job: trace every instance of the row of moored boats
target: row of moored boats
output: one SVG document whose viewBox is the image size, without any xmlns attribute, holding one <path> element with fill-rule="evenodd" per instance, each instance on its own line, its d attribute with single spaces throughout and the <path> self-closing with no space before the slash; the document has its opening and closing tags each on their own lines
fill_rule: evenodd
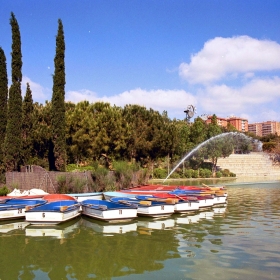
<svg viewBox="0 0 280 280">
<path fill-rule="evenodd" d="M 49 225 L 58 224 L 75 218 L 82 214 L 95 219 L 109 222 L 113 221 L 118 222 L 133 220 L 139 216 L 154 217 L 166 217 L 176 213 L 191 213 L 215 207 L 224 206 L 227 202 L 227 190 L 223 187 L 216 187 L 203 185 L 202 187 L 196 186 L 176 186 L 154 185 L 147 185 L 120 191 L 110 192 L 71 194 L 50 194 L 37 192 L 37 194 L 26 193 L 23 195 L 14 192 L 7 196 L 0 197 L 0 221 L 14 219 L 25 218 L 26 222 L 35 225 Z"/>
</svg>

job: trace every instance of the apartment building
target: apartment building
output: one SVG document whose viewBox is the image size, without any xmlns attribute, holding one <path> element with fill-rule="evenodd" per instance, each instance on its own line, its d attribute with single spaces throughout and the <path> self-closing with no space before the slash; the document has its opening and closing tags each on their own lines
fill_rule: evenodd
<svg viewBox="0 0 280 280">
<path fill-rule="evenodd" d="M 233 116 L 228 118 L 228 123 L 229 123 L 235 127 L 238 131 L 243 132 L 248 132 L 248 120 L 246 119 L 241 118 Z"/>
<path fill-rule="evenodd" d="M 280 135 L 280 122 L 272 121 L 261 122 L 249 124 L 247 119 L 240 118 L 240 117 L 231 116 L 227 118 L 223 118 L 217 117 L 217 124 L 223 127 L 227 127 L 228 123 L 235 127 L 238 131 L 243 132 L 251 132 L 260 137 L 265 136 L 271 134 L 275 134 Z M 211 123 L 212 116 L 210 114 L 205 121 L 207 124 Z"/>
<path fill-rule="evenodd" d="M 259 137 L 265 136 L 271 134 L 275 134 L 280 135 L 280 122 L 272 121 L 265 121 L 267 122 L 262 122 L 250 124 L 248 126 L 248 131 L 253 133 L 257 136 L 261 136 Z"/>
<path fill-rule="evenodd" d="M 228 118 L 223 118 L 217 117 L 217 124 L 223 127 L 227 127 L 228 124 L 230 124 L 235 127 L 238 131 L 243 132 L 247 132 L 248 130 L 248 120 L 243 118 L 232 116 Z M 208 115 L 206 121 L 204 121 L 208 124 L 211 123 L 212 117 L 212 116 Z"/>
</svg>

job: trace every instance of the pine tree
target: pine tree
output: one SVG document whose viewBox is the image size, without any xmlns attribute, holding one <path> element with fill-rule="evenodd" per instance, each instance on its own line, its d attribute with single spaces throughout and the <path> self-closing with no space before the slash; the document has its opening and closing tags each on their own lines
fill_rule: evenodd
<svg viewBox="0 0 280 280">
<path fill-rule="evenodd" d="M 53 156 L 50 163 L 50 170 L 65 171 L 66 169 L 66 147 L 65 124 L 65 65 L 64 61 L 65 53 L 65 47 L 64 34 L 62 22 L 59 18 L 58 23 L 58 31 L 56 39 L 56 53 L 54 61 L 55 67 L 55 72 L 53 78 L 53 84 L 52 107 L 52 125 L 53 135 L 51 149 L 53 145 Z"/>
<path fill-rule="evenodd" d="M 4 160 L 6 171 L 12 171 L 19 170 L 21 151 L 21 137 L 22 115 L 22 105 L 21 86 L 22 74 L 21 70 L 22 66 L 21 41 L 19 26 L 17 21 L 13 13 L 11 13 L 10 24 L 12 28 L 12 84 L 9 90 L 8 109 L 8 114 L 6 132 L 4 146 Z"/>
<path fill-rule="evenodd" d="M 8 90 L 8 79 L 7 74 L 6 59 L 5 54 L 2 48 L 0 46 L 0 171 L 2 170 L 3 166 L 3 139 L 5 139 L 6 130 L 7 122 L 7 110 Z"/>
<path fill-rule="evenodd" d="M 24 164 L 25 165 L 29 163 L 32 156 L 32 150 L 33 144 L 32 146 L 33 125 L 33 115 L 34 107 L 32 95 L 32 91 L 31 91 L 29 83 L 27 83 L 26 94 L 23 101 L 23 110 L 22 131 L 22 156 Z"/>
</svg>

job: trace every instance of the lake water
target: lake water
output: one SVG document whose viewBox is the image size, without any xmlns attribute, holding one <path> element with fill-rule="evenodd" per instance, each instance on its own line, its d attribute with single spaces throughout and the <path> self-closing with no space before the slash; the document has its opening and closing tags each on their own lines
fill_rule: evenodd
<svg viewBox="0 0 280 280">
<path fill-rule="evenodd" d="M 280 271 L 280 181 L 258 183 L 228 183 L 228 203 L 226 207 L 216 208 L 190 215 L 174 215 L 165 219 L 159 219 L 139 218 L 133 222 L 126 224 L 107 224 L 82 217 L 60 226 L 49 228 L 41 228 L 28 226 L 23 220 L 0 223 L 0 280 L 26 279 L 35 279 L 152 279 L 279 279 Z"/>
</svg>

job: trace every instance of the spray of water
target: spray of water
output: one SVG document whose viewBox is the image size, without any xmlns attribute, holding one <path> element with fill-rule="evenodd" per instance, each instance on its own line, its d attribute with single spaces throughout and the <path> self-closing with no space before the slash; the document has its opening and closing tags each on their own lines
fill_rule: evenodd
<svg viewBox="0 0 280 280">
<path fill-rule="evenodd" d="M 249 137 L 242 133 L 236 132 L 226 132 L 228 133 L 224 133 L 214 136 L 203 142 L 196 147 L 187 154 L 185 156 L 171 171 L 168 175 L 164 180 L 163 182 L 165 182 L 178 167 L 186 160 L 202 147 L 211 141 L 228 136 L 234 136 L 243 137 L 249 140 L 253 141 L 257 141 L 256 143 L 258 151 L 261 151 L 262 149 L 262 144 L 260 141 L 256 140 L 254 140 L 250 137 Z"/>
</svg>

